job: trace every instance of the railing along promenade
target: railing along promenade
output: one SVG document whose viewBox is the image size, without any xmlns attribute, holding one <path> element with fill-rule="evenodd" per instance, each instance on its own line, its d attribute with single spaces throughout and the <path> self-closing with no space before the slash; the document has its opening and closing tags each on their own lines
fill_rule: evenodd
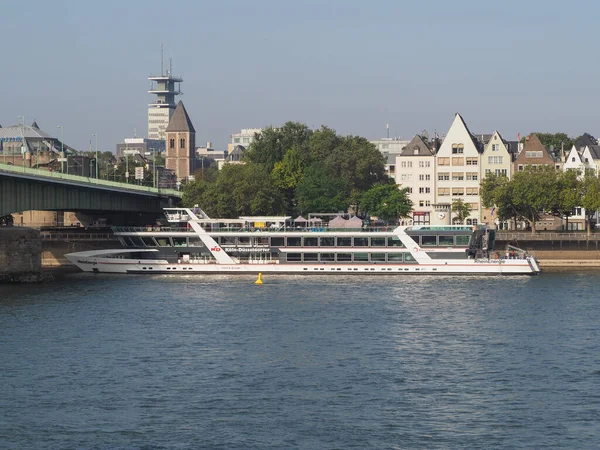
<svg viewBox="0 0 600 450">
<path fill-rule="evenodd" d="M 503 241 L 587 241 L 600 241 L 600 233 L 591 233 L 589 236 L 586 231 L 562 232 L 556 232 L 540 231 L 535 233 L 529 232 L 498 231 L 496 235 L 496 240 Z"/>
<path fill-rule="evenodd" d="M 40 234 L 41 239 L 44 241 L 103 241 L 117 241 L 118 239 L 111 233 L 95 233 L 59 232 L 53 231 L 55 232 L 42 231 Z"/>
<path fill-rule="evenodd" d="M 97 186 L 114 188 L 125 191 L 144 192 L 167 196 L 178 197 L 182 197 L 182 192 L 172 189 L 165 189 L 119 182 L 99 179 L 69 174 L 53 171 L 44 170 L 12 165 L 8 164 L 0 163 L 0 171 L 36 176 L 42 178 L 56 180 L 61 180 L 88 184 Z"/>
</svg>

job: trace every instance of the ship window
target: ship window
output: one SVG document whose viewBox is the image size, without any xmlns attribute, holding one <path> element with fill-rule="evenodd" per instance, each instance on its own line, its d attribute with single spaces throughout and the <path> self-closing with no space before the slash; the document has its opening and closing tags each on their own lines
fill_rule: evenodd
<svg viewBox="0 0 600 450">
<path fill-rule="evenodd" d="M 187 246 L 187 238 L 183 237 L 173 237 L 173 242 L 175 247 L 183 247 Z"/>
<path fill-rule="evenodd" d="M 352 257 L 351 253 L 338 253 L 337 256 L 337 261 L 340 262 L 346 262 L 351 261 Z"/>
<path fill-rule="evenodd" d="M 437 236 L 421 236 L 421 245 L 424 246 L 436 246 L 437 244 Z"/>
<path fill-rule="evenodd" d="M 381 262 L 385 262 L 386 258 L 386 254 L 384 253 L 371 253 L 371 261 Z"/>
<path fill-rule="evenodd" d="M 307 247 L 317 247 L 318 245 L 318 238 L 314 237 L 305 237 L 304 240 L 304 246 Z"/>
<path fill-rule="evenodd" d="M 169 238 L 161 237 L 157 237 L 156 239 L 159 246 L 162 247 L 170 247 L 172 246 Z"/>
<path fill-rule="evenodd" d="M 142 240 L 146 246 L 150 247 L 154 247 L 157 246 L 156 242 L 150 237 L 142 237 Z"/>
<path fill-rule="evenodd" d="M 304 261 L 307 262 L 314 262 L 318 261 L 318 254 L 316 253 L 305 253 L 304 256 Z"/>
<path fill-rule="evenodd" d="M 453 240 L 453 236 L 441 235 L 438 237 L 439 241 L 439 245 L 442 246 L 453 246 L 454 242 Z"/>
<path fill-rule="evenodd" d="M 355 253 L 354 256 L 354 261 L 368 261 L 368 253 Z"/>
<path fill-rule="evenodd" d="M 409 253 L 403 253 L 404 257 L 404 262 L 407 263 L 414 263 L 416 262 L 414 257 Z"/>
<path fill-rule="evenodd" d="M 374 247 L 385 247 L 386 245 L 386 238 L 384 237 L 371 237 L 371 246 Z"/>
<path fill-rule="evenodd" d="M 402 262 L 403 258 L 403 257 L 402 253 L 389 253 L 388 256 L 388 261 L 391 262 Z"/>
<path fill-rule="evenodd" d="M 135 246 L 131 240 L 130 237 L 124 236 L 123 239 L 125 243 L 125 246 L 129 247 L 133 247 Z"/>
<path fill-rule="evenodd" d="M 388 242 L 388 246 L 393 247 L 405 247 L 398 236 L 392 236 L 390 240 Z"/>
<path fill-rule="evenodd" d="M 319 239 L 321 248 L 322 247 L 334 247 L 334 237 L 320 237 Z"/>
<path fill-rule="evenodd" d="M 368 247 L 369 245 L 369 238 L 367 237 L 355 237 L 354 240 L 354 246 L 357 247 Z"/>
<path fill-rule="evenodd" d="M 271 244 L 269 244 L 273 247 L 283 247 L 284 245 L 284 237 L 271 237 Z"/>
<path fill-rule="evenodd" d="M 300 247 L 301 245 L 301 237 L 287 237 L 287 246 L 290 247 Z"/>
<path fill-rule="evenodd" d="M 300 253 L 288 253 L 287 256 L 287 261 L 290 262 L 300 262 L 301 260 L 302 254 Z"/>
<path fill-rule="evenodd" d="M 337 246 L 340 247 L 351 247 L 352 245 L 352 238 L 350 237 L 338 237 L 337 240 Z"/>
<path fill-rule="evenodd" d="M 190 236 L 188 245 L 191 247 L 203 247 L 204 245 L 200 238 L 196 237 L 191 237 Z"/>
<path fill-rule="evenodd" d="M 457 246 L 468 246 L 470 238 L 470 236 L 466 235 L 460 235 L 455 237 L 455 241 Z"/>
<path fill-rule="evenodd" d="M 320 260 L 324 262 L 334 261 L 335 259 L 335 254 L 333 253 L 321 253 L 320 256 Z"/>
<path fill-rule="evenodd" d="M 144 247 L 144 243 L 143 242 L 139 237 L 133 236 L 132 235 L 131 239 L 135 247 Z"/>
</svg>

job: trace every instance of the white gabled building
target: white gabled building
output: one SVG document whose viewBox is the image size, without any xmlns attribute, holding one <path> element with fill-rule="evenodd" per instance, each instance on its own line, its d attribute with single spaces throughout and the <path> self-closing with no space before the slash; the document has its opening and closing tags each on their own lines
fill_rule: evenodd
<svg viewBox="0 0 600 450">
<path fill-rule="evenodd" d="M 426 141 L 420 135 L 416 135 L 404 148 L 400 154 L 396 156 L 395 173 L 395 177 L 396 183 L 403 187 L 409 187 L 409 197 L 413 204 L 413 214 L 412 224 L 419 225 L 425 225 L 438 223 L 432 215 L 434 211 L 433 206 L 435 195 L 435 151 L 431 149 Z"/>
<path fill-rule="evenodd" d="M 450 206 L 454 200 L 460 199 L 471 207 L 471 216 L 464 221 L 466 225 L 475 225 L 481 222 L 480 209 L 481 205 L 479 192 L 480 186 L 480 171 L 481 151 L 479 143 L 471 133 L 460 114 L 456 113 L 454 120 L 436 156 L 436 181 L 435 204 L 437 209 Z M 452 213 L 451 223 L 456 224 L 457 220 Z"/>
</svg>

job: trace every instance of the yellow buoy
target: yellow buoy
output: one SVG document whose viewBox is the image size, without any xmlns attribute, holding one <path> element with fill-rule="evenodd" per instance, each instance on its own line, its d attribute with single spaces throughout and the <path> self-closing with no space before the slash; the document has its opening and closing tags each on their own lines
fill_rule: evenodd
<svg viewBox="0 0 600 450">
<path fill-rule="evenodd" d="M 261 285 L 263 284 L 262 277 L 262 273 L 259 273 L 258 276 L 257 280 L 253 283 L 257 285 Z"/>
</svg>

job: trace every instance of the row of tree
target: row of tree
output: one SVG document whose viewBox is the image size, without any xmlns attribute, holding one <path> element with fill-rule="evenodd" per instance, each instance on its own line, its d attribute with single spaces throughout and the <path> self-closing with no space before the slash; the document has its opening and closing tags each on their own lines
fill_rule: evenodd
<svg viewBox="0 0 600 450">
<path fill-rule="evenodd" d="M 243 164 L 227 164 L 219 171 L 210 171 L 184 187 L 183 202 L 186 206 L 200 205 L 209 215 L 228 218 L 244 215 L 291 215 L 323 212 L 358 211 L 388 221 L 394 221 L 409 214 L 413 208 L 406 189 L 401 189 L 385 172 L 385 158 L 374 145 L 364 138 L 356 136 L 340 136 L 334 130 L 324 127 L 312 131 L 304 123 L 288 122 L 279 128 L 268 127 L 258 134 L 244 155 Z"/>
<path fill-rule="evenodd" d="M 545 212 L 565 219 L 567 229 L 569 217 L 574 214 L 575 208 L 580 207 L 585 209 L 588 233 L 590 233 L 592 220 L 597 210 L 600 210 L 600 180 L 592 169 L 583 172 L 575 170 L 559 171 L 550 166 L 540 166 L 538 167 L 527 167 L 522 171 L 516 172 L 511 179 L 493 174 L 488 174 L 481 183 L 481 198 L 483 206 L 487 208 L 495 207 L 495 213 L 500 221 L 513 220 L 515 224 L 519 220 L 525 220 L 531 225 L 532 233 L 536 232 L 535 224 Z"/>
</svg>

